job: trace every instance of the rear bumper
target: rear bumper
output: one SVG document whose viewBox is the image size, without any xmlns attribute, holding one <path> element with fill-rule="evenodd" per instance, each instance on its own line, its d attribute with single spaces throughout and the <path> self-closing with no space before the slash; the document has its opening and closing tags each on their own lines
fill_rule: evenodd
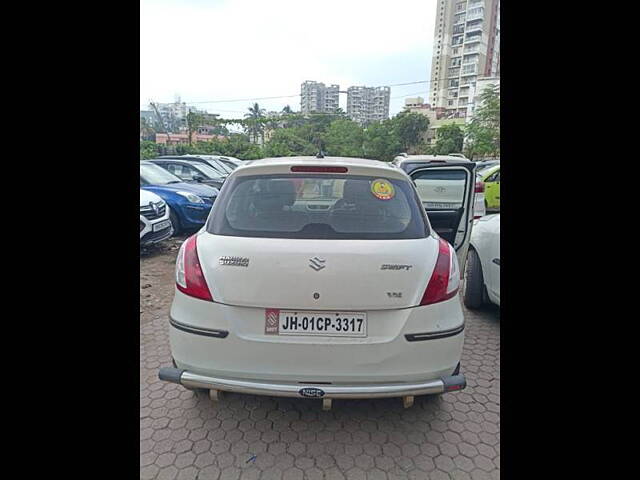
<svg viewBox="0 0 640 480">
<path fill-rule="evenodd" d="M 355 338 L 265 335 L 265 308 L 239 307 L 209 302 L 189 297 L 176 290 L 169 321 L 169 335 L 172 355 L 178 368 L 187 372 L 213 378 L 246 380 L 250 382 L 284 384 L 370 385 L 422 383 L 452 375 L 461 357 L 464 340 L 464 319 L 458 297 L 434 305 L 398 310 L 369 311 L 367 338 Z"/>
<path fill-rule="evenodd" d="M 199 388 L 249 394 L 283 397 L 348 399 L 414 396 L 443 393 L 449 391 L 463 390 L 466 386 L 466 378 L 460 374 L 422 382 L 377 384 L 364 385 L 360 384 L 331 385 L 303 384 L 249 381 L 250 380 L 212 377 L 198 374 L 176 368 L 167 367 L 160 369 L 159 376 L 160 380 L 176 383 L 191 388 Z"/>
</svg>

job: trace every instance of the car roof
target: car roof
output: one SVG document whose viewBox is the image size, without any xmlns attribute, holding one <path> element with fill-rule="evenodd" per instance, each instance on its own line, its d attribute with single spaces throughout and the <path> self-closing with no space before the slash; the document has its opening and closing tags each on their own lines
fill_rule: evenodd
<svg viewBox="0 0 640 480">
<path fill-rule="evenodd" d="M 250 161 L 237 167 L 230 175 L 239 175 L 250 174 L 249 171 L 260 170 L 265 172 L 282 173 L 290 173 L 289 167 L 297 165 L 322 166 L 337 166 L 346 167 L 356 174 L 371 175 L 375 174 L 380 175 L 387 175 L 391 177 L 407 180 L 407 176 L 403 171 L 388 163 L 383 161 L 349 157 L 328 157 L 319 158 L 312 156 L 294 156 L 290 157 L 276 157 Z"/>
<path fill-rule="evenodd" d="M 153 163 L 156 161 L 168 161 L 190 165 L 192 163 L 190 158 L 165 157 L 163 158 L 159 158 L 149 159 L 149 163 Z M 197 158 L 194 160 L 202 160 Z"/>
<path fill-rule="evenodd" d="M 395 157 L 394 161 L 397 161 L 398 163 L 413 162 L 431 162 L 435 161 L 448 163 L 453 162 L 459 163 L 460 162 L 472 162 L 466 158 L 456 156 L 444 155 L 400 155 Z"/>
</svg>

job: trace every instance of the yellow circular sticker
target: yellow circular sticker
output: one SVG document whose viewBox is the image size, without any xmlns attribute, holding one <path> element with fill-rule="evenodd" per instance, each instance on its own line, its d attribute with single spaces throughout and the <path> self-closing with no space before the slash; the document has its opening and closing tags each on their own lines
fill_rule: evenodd
<svg viewBox="0 0 640 480">
<path fill-rule="evenodd" d="M 395 195 L 395 191 L 394 187 L 392 183 L 385 179 L 377 179 L 372 182 L 371 187 L 371 193 L 379 199 L 384 200 L 388 200 L 392 199 Z"/>
</svg>

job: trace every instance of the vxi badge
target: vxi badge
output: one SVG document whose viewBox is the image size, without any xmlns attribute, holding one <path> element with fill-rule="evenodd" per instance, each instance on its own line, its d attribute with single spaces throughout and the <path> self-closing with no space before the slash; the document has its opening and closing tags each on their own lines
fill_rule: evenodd
<svg viewBox="0 0 640 480">
<path fill-rule="evenodd" d="M 219 259 L 220 265 L 233 266 L 248 267 L 249 263 L 249 258 L 236 256 L 224 256 Z"/>
</svg>

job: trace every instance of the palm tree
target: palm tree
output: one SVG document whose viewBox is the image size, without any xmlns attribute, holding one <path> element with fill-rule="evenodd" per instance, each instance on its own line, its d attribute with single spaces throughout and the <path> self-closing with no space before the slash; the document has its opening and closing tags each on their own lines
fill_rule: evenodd
<svg viewBox="0 0 640 480">
<path fill-rule="evenodd" d="M 253 137 L 254 141 L 257 140 L 258 133 L 262 136 L 262 140 L 264 144 L 264 130 L 262 120 L 264 118 L 265 110 L 260 108 L 258 103 L 256 102 L 253 106 L 248 108 L 249 113 L 245 114 L 245 118 L 247 118 L 248 126 L 247 128 L 250 138 Z"/>
</svg>

